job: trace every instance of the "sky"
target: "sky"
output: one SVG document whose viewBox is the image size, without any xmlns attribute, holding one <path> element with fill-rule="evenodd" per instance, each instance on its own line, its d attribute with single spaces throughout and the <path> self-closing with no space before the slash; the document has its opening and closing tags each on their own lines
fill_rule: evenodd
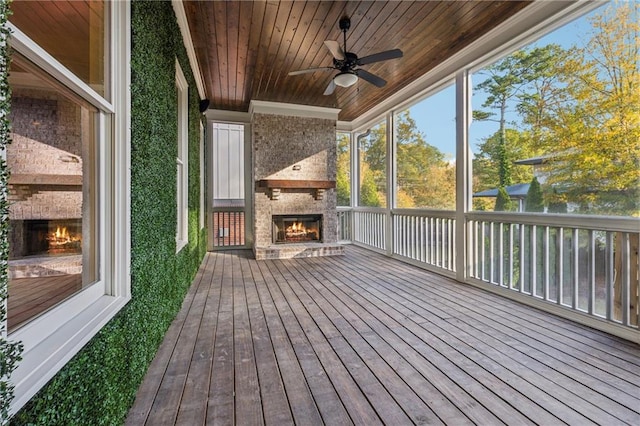
<svg viewBox="0 0 640 426">
<path fill-rule="evenodd" d="M 425 135 L 428 143 L 435 146 L 449 158 L 453 159 L 455 155 L 455 86 L 451 85 L 410 108 L 410 115 L 414 119 L 419 130 Z M 564 49 L 576 44 L 582 45 L 590 30 L 590 25 L 587 18 L 598 12 L 599 8 L 554 31 L 534 42 L 530 46 L 542 46 L 552 43 L 560 44 Z M 477 145 L 497 130 L 498 123 L 489 121 L 481 122 L 472 122 L 470 130 L 471 148 L 473 153 L 478 151 Z M 472 102 L 473 109 L 480 109 L 484 97 L 480 95 L 474 95 Z M 472 80 L 474 85 L 482 81 L 484 77 L 477 75 Z"/>
</svg>

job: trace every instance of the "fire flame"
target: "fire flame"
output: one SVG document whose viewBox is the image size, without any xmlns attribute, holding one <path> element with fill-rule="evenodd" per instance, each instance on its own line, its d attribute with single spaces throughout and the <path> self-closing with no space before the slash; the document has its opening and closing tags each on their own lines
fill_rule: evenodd
<svg viewBox="0 0 640 426">
<path fill-rule="evenodd" d="M 302 236 L 307 234 L 307 232 L 306 228 L 302 222 L 294 222 L 294 223 L 286 228 L 286 234 L 289 236 Z"/>
<path fill-rule="evenodd" d="M 51 233 L 47 239 L 51 245 L 57 246 L 77 242 L 81 240 L 80 236 L 73 235 L 69 233 L 66 227 L 57 226 L 56 231 Z"/>
</svg>

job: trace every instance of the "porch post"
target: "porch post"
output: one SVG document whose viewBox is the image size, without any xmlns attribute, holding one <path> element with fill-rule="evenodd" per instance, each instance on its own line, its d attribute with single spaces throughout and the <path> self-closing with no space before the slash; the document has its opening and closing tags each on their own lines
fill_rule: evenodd
<svg viewBox="0 0 640 426">
<path fill-rule="evenodd" d="M 472 204 L 470 199 L 472 178 L 471 158 L 468 137 L 468 132 L 472 117 L 471 102 L 471 79 L 469 73 L 466 69 L 456 75 L 456 197 L 455 256 L 456 280 L 463 283 L 469 275 L 470 255 L 470 244 L 468 244 L 468 227 L 466 223 L 466 214 L 471 208 Z"/>
<path fill-rule="evenodd" d="M 394 228 L 392 211 L 396 203 L 396 151 L 394 117 L 393 110 L 386 115 L 387 163 L 387 183 L 386 200 L 387 204 L 386 209 L 386 217 L 385 242 L 386 254 L 390 256 L 394 254 L 394 249 L 393 245 L 395 228 Z"/>
</svg>

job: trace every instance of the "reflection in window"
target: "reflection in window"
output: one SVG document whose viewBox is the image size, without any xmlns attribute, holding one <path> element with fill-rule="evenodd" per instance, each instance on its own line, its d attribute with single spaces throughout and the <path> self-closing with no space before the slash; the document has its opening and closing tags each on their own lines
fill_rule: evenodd
<svg viewBox="0 0 640 426">
<path fill-rule="evenodd" d="M 350 180 L 350 137 L 349 133 L 337 132 L 336 136 L 337 150 L 337 162 L 336 181 L 337 203 L 338 206 L 350 206 L 351 189 Z"/>
<path fill-rule="evenodd" d="M 10 331 L 62 301 L 98 279 L 96 264 L 96 235 L 97 211 L 94 200 L 97 189 L 95 178 L 96 111 L 56 83 L 15 52 L 10 71 L 12 140 L 7 149 L 7 162 L 11 175 L 9 181 L 9 282 L 8 325 Z"/>
<path fill-rule="evenodd" d="M 475 155 L 473 166 L 474 209 L 630 216 L 640 215 L 640 183 L 638 179 L 638 160 L 640 156 L 640 118 L 637 107 L 640 103 L 637 38 L 639 6 L 637 2 L 612 2 L 547 35 L 543 38 L 476 72 L 474 78 L 473 102 L 474 118 L 470 138 Z"/>
<path fill-rule="evenodd" d="M 104 96 L 108 93 L 108 89 L 105 85 L 107 81 L 105 74 L 109 63 L 106 31 L 108 27 L 107 16 L 108 3 L 101 0 L 51 0 L 47 1 L 15 1 L 10 5 L 13 13 L 9 20 L 29 37 L 83 81 L 89 85 L 98 93 Z"/>
<path fill-rule="evenodd" d="M 387 161 L 387 148 L 386 123 L 383 122 L 372 127 L 366 134 L 358 136 L 358 142 L 359 156 L 358 160 L 359 172 L 359 205 L 370 207 L 386 207 L 387 191 L 386 185 Z"/>
<path fill-rule="evenodd" d="M 398 208 L 422 208 L 454 210 L 456 189 L 455 172 L 456 132 L 455 113 L 455 86 L 451 85 L 407 109 L 395 114 L 394 121 L 394 137 L 396 142 L 397 172 L 396 204 Z"/>
</svg>

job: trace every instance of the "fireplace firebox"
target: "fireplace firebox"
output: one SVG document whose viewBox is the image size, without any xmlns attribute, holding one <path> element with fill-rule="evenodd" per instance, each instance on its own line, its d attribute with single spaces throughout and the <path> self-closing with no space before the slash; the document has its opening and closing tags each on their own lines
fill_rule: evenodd
<svg viewBox="0 0 640 426">
<path fill-rule="evenodd" d="M 313 242 L 322 242 L 322 215 L 273 215 L 273 242 L 278 244 Z"/>
<path fill-rule="evenodd" d="M 60 220 L 34 220 L 14 221 L 10 238 L 12 242 L 10 253 L 10 259 L 17 259 L 30 256 L 47 256 L 74 255 L 82 253 L 82 219 L 62 219 Z"/>
</svg>

